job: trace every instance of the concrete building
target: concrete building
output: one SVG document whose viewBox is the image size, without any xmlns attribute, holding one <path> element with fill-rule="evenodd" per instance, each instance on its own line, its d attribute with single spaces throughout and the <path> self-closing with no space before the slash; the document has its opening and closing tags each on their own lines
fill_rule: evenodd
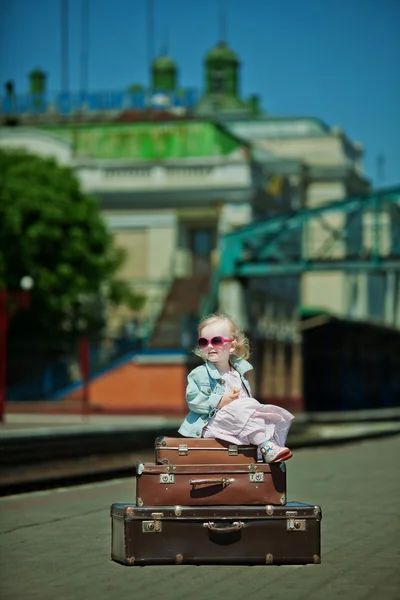
<svg viewBox="0 0 400 600">
<path fill-rule="evenodd" d="M 246 121 L 237 121 L 228 125 L 229 131 L 249 142 L 254 148 L 272 153 L 278 157 L 298 161 L 304 170 L 302 199 L 298 202 L 298 206 L 315 207 L 349 196 L 362 196 L 368 193 L 369 185 L 363 174 L 361 145 L 350 141 L 339 127 L 330 128 L 317 118 L 269 118 Z M 349 289 L 355 282 L 345 273 L 307 273 L 302 275 L 301 286 L 301 304 L 321 306 L 339 315 L 347 315 L 351 312 L 365 318 L 368 312 L 360 304 L 356 307 L 349 305 Z M 313 222 L 303 234 L 303 243 L 307 245 L 307 254 L 311 259 L 327 239 L 330 227 L 345 226 L 345 214 L 340 216 L 342 223 L 332 221 L 332 217 L 324 226 L 317 221 Z M 343 256 L 345 250 L 343 243 L 335 246 L 335 257 Z"/>
<path fill-rule="evenodd" d="M 146 294 L 148 301 L 139 317 L 144 327 L 151 331 L 163 310 L 169 293 L 176 305 L 177 297 L 206 296 L 211 272 L 218 261 L 218 241 L 221 235 L 254 220 L 305 207 L 314 207 L 353 195 L 362 196 L 369 192 L 369 184 L 363 174 L 361 144 L 350 141 L 340 128 L 328 126 L 317 118 L 264 116 L 260 112 L 257 95 L 245 100 L 240 95 L 240 60 L 225 43 L 220 43 L 206 54 L 204 65 L 204 92 L 197 101 L 193 91 L 179 88 L 177 66 L 169 56 L 160 56 L 152 65 L 153 86 L 149 91 L 137 86 L 113 96 L 88 95 L 84 97 L 51 98 L 46 95 L 44 73 L 31 73 L 31 95 L 21 100 L 10 92 L 2 101 L 2 128 L 0 132 L 0 147 L 22 146 L 36 153 L 55 156 L 59 162 L 73 167 L 85 191 L 98 197 L 107 223 L 129 256 L 121 274 L 136 290 Z M 393 289 L 400 283 L 371 275 L 340 273 L 306 273 L 299 277 L 269 278 L 250 283 L 260 298 L 259 320 L 285 321 L 293 330 L 293 315 L 299 305 L 317 306 L 343 316 L 393 323 Z M 324 244 L 331 228 L 341 223 L 329 221 L 310 223 L 297 242 L 306 246 L 311 258 Z M 236 284 L 232 281 L 220 290 L 221 308 L 235 312 L 242 301 L 233 290 Z M 114 326 L 130 316 L 122 310 L 112 318 Z M 337 256 L 344 255 L 344 246 L 339 240 L 334 249 Z M 169 339 L 165 328 L 158 343 L 166 344 Z M 190 312 L 198 313 L 198 299 L 190 305 Z"/>
</svg>

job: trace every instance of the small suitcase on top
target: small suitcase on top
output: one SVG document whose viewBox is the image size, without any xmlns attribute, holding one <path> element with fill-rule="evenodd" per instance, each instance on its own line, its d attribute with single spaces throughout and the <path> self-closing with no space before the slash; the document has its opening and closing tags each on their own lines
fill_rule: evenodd
<svg viewBox="0 0 400 600">
<path fill-rule="evenodd" d="M 224 465 L 158 465 L 151 463 L 137 463 L 136 492 L 138 506 L 159 506 L 172 504 L 190 506 L 217 505 L 254 505 L 261 504 L 284 505 L 286 501 L 286 464 L 283 462 L 270 464 L 262 463 Z"/>
<path fill-rule="evenodd" d="M 171 506 L 139 508 L 135 505 L 115 504 L 111 506 L 112 531 L 111 558 L 115 561 L 130 565 L 190 564 L 195 565 L 256 565 L 321 563 L 320 536 L 321 507 L 299 502 L 291 502 L 284 506 L 217 507 L 213 506 L 195 507 Z"/>
<path fill-rule="evenodd" d="M 258 458 L 257 450 L 257 446 L 253 445 L 236 445 L 219 439 L 189 438 L 175 438 L 162 436 L 155 439 L 155 462 L 158 464 L 187 465 L 192 464 L 249 464 L 257 462 Z"/>
</svg>

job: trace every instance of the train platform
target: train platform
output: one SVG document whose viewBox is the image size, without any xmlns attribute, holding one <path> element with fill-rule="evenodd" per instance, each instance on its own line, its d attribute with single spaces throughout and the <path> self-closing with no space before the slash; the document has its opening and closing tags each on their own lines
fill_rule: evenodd
<svg viewBox="0 0 400 600">
<path fill-rule="evenodd" d="M 47 436 L 60 435 L 65 432 L 76 433 L 97 431 L 129 429 L 133 432 L 156 428 L 177 429 L 181 423 L 185 415 L 153 414 L 137 414 L 127 412 L 123 414 L 107 413 L 99 413 L 82 410 L 76 403 L 49 406 L 49 403 L 21 403 L 8 408 L 4 416 L 4 420 L 0 425 L 0 439 L 11 437 Z M 335 430 L 339 436 L 357 435 L 357 426 L 366 432 L 388 427 L 393 423 L 393 428 L 400 427 L 400 406 L 391 408 L 353 411 L 323 412 L 306 412 L 296 413 L 292 426 L 291 431 L 297 431 L 312 427 L 316 431 L 320 425 L 321 437 L 335 437 Z"/>
<path fill-rule="evenodd" d="M 353 600 L 398 600 L 400 582 L 398 565 L 400 548 L 398 536 L 400 480 L 397 474 L 400 439 L 392 436 L 387 438 L 367 439 L 343 445 L 298 449 L 287 465 L 288 499 L 319 505 L 322 510 L 321 535 L 321 564 L 282 566 L 196 566 L 184 565 L 129 567 L 110 561 L 111 524 L 110 509 L 111 503 L 134 503 L 136 478 L 132 477 L 0 498 L 0 550 L 2 558 L 1 593 L 3 600 L 51 600 L 86 600 L 93 597 L 98 600 L 128 597 L 143 600 L 159 596 L 166 600 L 212 600 L 224 596 L 232 600 L 263 600 L 268 597 L 278 600 Z M 265 554 L 270 552 L 265 538 Z"/>
<path fill-rule="evenodd" d="M 39 413 L 7 412 L 4 421 L 0 426 L 0 496 L 32 489 L 37 489 L 124 476 L 134 472 L 136 462 L 153 461 L 155 438 L 161 435 L 175 437 L 183 417 L 164 415 L 121 415 L 54 413 Z M 293 449 L 345 444 L 360 440 L 400 434 L 400 408 L 342 413 L 303 413 L 296 415 L 288 437 L 288 445 Z"/>
</svg>

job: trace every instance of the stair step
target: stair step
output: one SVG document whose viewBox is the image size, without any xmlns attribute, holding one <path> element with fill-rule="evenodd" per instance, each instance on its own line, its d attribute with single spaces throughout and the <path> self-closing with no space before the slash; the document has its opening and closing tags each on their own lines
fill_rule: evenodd
<svg viewBox="0 0 400 600">
<path fill-rule="evenodd" d="M 150 347 L 157 348 L 165 347 L 176 348 L 181 347 L 181 331 L 182 317 L 189 316 L 195 317 L 198 315 L 200 299 L 208 292 L 209 278 L 202 276 L 203 277 L 183 278 L 179 278 L 175 279 L 165 302 L 164 307 L 156 323 L 150 342 Z"/>
</svg>

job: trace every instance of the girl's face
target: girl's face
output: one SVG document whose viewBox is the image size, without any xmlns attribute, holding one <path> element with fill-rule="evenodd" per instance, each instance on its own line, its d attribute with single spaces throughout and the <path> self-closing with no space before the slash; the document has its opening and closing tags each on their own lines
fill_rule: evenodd
<svg viewBox="0 0 400 600">
<path fill-rule="evenodd" d="M 234 352 L 236 341 L 224 342 L 222 346 L 213 346 L 209 343 L 202 351 L 205 358 L 220 368 L 227 369 L 229 368 L 229 358 Z M 220 336 L 220 337 L 228 339 L 233 339 L 233 338 L 229 321 L 225 320 L 219 320 L 211 323 L 202 328 L 199 337 L 203 337 L 210 340 L 214 337 Z"/>
</svg>

